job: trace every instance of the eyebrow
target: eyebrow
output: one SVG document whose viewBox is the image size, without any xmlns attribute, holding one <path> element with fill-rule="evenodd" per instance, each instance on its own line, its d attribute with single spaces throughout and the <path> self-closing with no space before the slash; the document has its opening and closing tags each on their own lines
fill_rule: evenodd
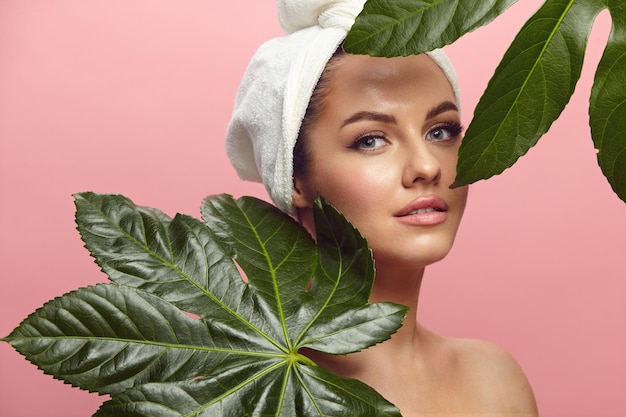
<svg viewBox="0 0 626 417">
<path fill-rule="evenodd" d="M 361 111 L 354 114 L 347 119 L 342 123 L 341 127 L 344 127 L 349 124 L 361 121 L 376 121 L 391 124 L 395 124 L 397 120 L 393 116 L 383 113 L 368 111 Z"/>
<path fill-rule="evenodd" d="M 458 108 L 453 102 L 449 101 L 444 101 L 435 107 L 429 110 L 426 116 L 427 121 L 428 120 L 434 118 L 439 115 L 448 111 L 457 111 L 458 113 Z"/>
<path fill-rule="evenodd" d="M 383 113 L 368 111 L 361 111 L 354 114 L 344 121 L 341 126 L 342 128 L 349 124 L 361 121 L 376 121 L 391 124 L 396 124 L 396 119 L 394 116 Z M 432 119 L 443 113 L 450 111 L 458 111 L 458 107 L 451 101 L 445 101 L 429 110 L 426 115 L 426 120 Z"/>
</svg>

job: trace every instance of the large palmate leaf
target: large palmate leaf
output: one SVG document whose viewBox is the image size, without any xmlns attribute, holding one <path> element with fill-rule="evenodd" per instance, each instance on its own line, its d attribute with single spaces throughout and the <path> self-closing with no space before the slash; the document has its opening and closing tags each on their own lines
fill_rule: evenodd
<svg viewBox="0 0 626 417">
<path fill-rule="evenodd" d="M 533 146 L 559 116 L 570 99 L 580 75 L 588 37 L 596 16 L 604 8 L 600 1 L 549 0 L 545 3 L 523 27 L 505 54 L 475 110 L 474 118 L 469 126 L 459 154 L 457 185 L 469 183 L 498 174 L 512 165 Z"/>
<path fill-rule="evenodd" d="M 626 202 L 626 58 L 626 3 L 621 0 L 546 0 L 542 7 L 527 21 L 510 46 L 490 81 L 477 106 L 460 149 L 455 186 L 465 185 L 499 174 L 512 165 L 533 146 L 559 116 L 570 99 L 580 75 L 589 32 L 599 12 L 608 7 L 613 23 L 611 35 L 597 72 L 590 102 L 590 122 L 592 137 L 598 153 L 598 163 L 618 197 Z M 421 53 L 450 44 L 466 33 L 491 21 L 516 1 L 432 0 L 427 1 L 405 0 L 368 0 L 347 37 L 344 47 L 348 52 L 390 57 Z"/>
<path fill-rule="evenodd" d="M 613 190 L 622 200 L 626 201 L 626 3 L 622 0 L 608 0 L 608 6 L 613 24 L 607 45 L 597 70 L 590 100 L 590 122 L 593 140 L 598 152 L 597 156 L 600 167 L 612 186 Z"/>
<path fill-rule="evenodd" d="M 320 200 L 315 207 L 317 246 L 300 224 L 267 203 L 248 197 L 235 200 L 227 194 L 208 198 L 202 206 L 204 222 L 179 214 L 172 219 L 157 210 L 139 207 L 123 196 L 85 193 L 76 195 L 78 229 L 89 251 L 114 283 L 80 289 L 46 303 L 4 339 L 44 371 L 83 389 L 110 394 L 112 398 L 103 404 L 96 416 L 233 416 L 252 415 L 315 416 L 330 415 L 397 416 L 399 411 L 364 383 L 340 378 L 321 368 L 299 352 L 304 347 L 332 354 L 348 354 L 386 340 L 401 324 L 407 308 L 390 303 L 367 303 L 374 276 L 371 254 L 364 239 L 340 214 Z M 239 268 L 247 275 L 243 280 Z"/>
<path fill-rule="evenodd" d="M 492 21 L 517 0 L 487 0 L 481 1 L 465 0 L 368 0 L 344 42 L 344 49 L 351 53 L 367 54 L 373 56 L 404 56 L 426 52 L 450 44 L 466 33 L 471 31 Z"/>
</svg>

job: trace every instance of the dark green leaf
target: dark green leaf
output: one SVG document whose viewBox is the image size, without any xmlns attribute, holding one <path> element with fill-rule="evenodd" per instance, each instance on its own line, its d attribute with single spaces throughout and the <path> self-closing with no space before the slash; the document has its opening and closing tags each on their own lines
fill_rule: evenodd
<svg viewBox="0 0 626 417">
<path fill-rule="evenodd" d="M 213 299 L 209 294 L 230 298 L 225 301 L 234 306 L 247 290 L 245 283 L 241 281 L 239 273 L 228 252 L 213 238 L 211 230 L 194 218 L 178 214 L 173 220 L 156 209 L 137 207 L 128 198 L 121 196 L 83 193 L 75 196 L 77 210 L 76 219 L 81 236 L 96 261 L 112 281 L 151 292 L 201 317 L 214 312 L 209 302 Z M 210 280 L 211 275 L 220 275 L 221 280 Z"/>
<path fill-rule="evenodd" d="M 171 219 L 157 210 L 138 207 L 125 197 L 84 193 L 76 196 L 78 227 L 88 249 L 116 284 L 104 284 L 72 292 L 52 301 L 31 315 L 5 340 L 49 374 L 85 389 L 113 395 L 97 415 L 172 416 L 195 415 L 264 415 L 305 416 L 334 415 L 397 416 L 399 411 L 372 389 L 357 381 L 342 379 L 322 369 L 300 353 L 303 347 L 337 355 L 355 352 L 385 340 L 402 324 L 407 308 L 389 303 L 368 304 L 374 276 L 372 256 L 363 237 L 335 210 L 321 201 L 314 207 L 318 241 L 316 245 L 303 227 L 274 207 L 262 201 L 246 197 L 236 200 L 226 194 L 206 199 L 202 209 L 206 224 L 182 214 Z M 239 273 L 238 265 L 246 273 L 247 283 Z"/>
<path fill-rule="evenodd" d="M 427 1 L 405 0 L 367 0 L 363 10 L 357 18 L 344 43 L 344 49 L 351 53 L 390 57 L 423 53 L 450 44 L 466 33 L 487 24 L 518 0 L 487 0 L 483 1 L 465 0 L 433 0 Z"/>
<path fill-rule="evenodd" d="M 231 248 L 234 258 L 249 278 L 249 284 L 258 296 L 260 305 L 267 305 L 275 316 L 280 317 L 282 329 L 290 349 L 308 347 L 328 353 L 343 354 L 359 351 L 389 337 L 375 329 L 380 325 L 384 330 L 406 313 L 405 309 L 389 303 L 367 304 L 374 278 L 373 261 L 365 240 L 351 224 L 332 207 L 318 202 L 314 209 L 318 252 L 306 230 L 269 203 L 262 208 L 250 206 L 261 204 L 255 199 L 246 196 L 236 201 L 224 194 L 205 200 L 202 209 L 203 218 L 225 245 Z M 281 233 L 292 237 L 273 243 Z M 274 256 L 282 250 L 283 256 Z M 276 250 L 268 251 L 269 245 Z"/>
<path fill-rule="evenodd" d="M 294 312 L 298 311 L 303 298 L 309 297 L 306 287 L 312 276 L 317 260 L 317 256 L 314 242 L 304 228 L 270 204 L 262 204 L 254 198 L 244 197 L 236 201 L 226 194 L 205 199 L 202 209 L 203 218 L 232 256 L 249 278 L 249 284 L 258 295 L 259 309 L 267 309 L 272 312 L 265 320 L 272 320 L 271 327 L 280 331 L 273 336 L 290 351 L 290 345 L 299 332 L 298 327 L 304 325 L 303 318 L 295 314 L 286 315 L 285 311 Z"/>
<path fill-rule="evenodd" d="M 75 196 L 78 229 L 88 249 L 111 280 L 117 283 L 141 289 L 156 295 L 184 310 L 211 321 L 215 327 L 221 327 L 223 332 L 230 333 L 236 331 L 237 337 L 251 339 L 260 344 L 277 336 L 271 333 L 276 330 L 261 319 L 255 310 L 243 306 L 256 305 L 248 287 L 243 281 L 229 253 L 214 237 L 212 231 L 201 222 L 188 216 L 178 215 L 172 220 L 156 209 L 135 206 L 130 200 L 123 196 L 83 193 Z"/>
<path fill-rule="evenodd" d="M 240 354 L 221 341 L 222 335 L 213 333 L 203 322 L 189 317 L 170 304 L 151 294 L 128 287 L 109 284 L 102 284 L 71 292 L 47 303 L 21 323 L 6 339 L 21 353 L 47 373 L 87 390 L 103 393 L 116 393 L 135 385 L 150 381 L 172 381 L 191 378 L 206 372 L 221 372 L 224 360 L 231 355 L 229 360 L 252 364 L 258 361 L 277 359 L 281 352 L 277 349 L 266 348 L 266 353 L 255 353 L 242 343 L 238 344 L 245 352 Z"/>
<path fill-rule="evenodd" d="M 261 364 L 252 379 L 245 379 L 254 370 L 252 365 L 232 372 L 231 378 L 241 381 L 240 395 L 223 395 L 223 388 L 218 380 L 202 379 L 170 384 L 145 384 L 122 394 L 105 403 L 95 416 L 100 417 L 139 416 L 169 416 L 173 417 L 192 416 L 196 417 L 223 416 L 241 417 L 244 408 L 253 416 L 267 415 L 298 416 L 363 416 L 399 416 L 398 411 L 368 386 L 358 381 L 339 378 L 326 370 L 315 366 L 300 365 L 291 367 L 285 364 L 279 364 L 269 373 L 265 373 Z M 275 404 L 276 408 L 268 411 L 267 404 Z M 289 379 L 275 377 L 289 375 Z"/>
<path fill-rule="evenodd" d="M 598 151 L 598 162 L 614 191 L 626 203 L 626 2 L 612 0 L 608 2 L 613 24 L 608 43 L 596 73 L 590 101 L 590 125 L 595 147 Z"/>
<path fill-rule="evenodd" d="M 532 147 L 558 117 L 569 100 L 580 75 L 586 44 L 594 19 L 604 6 L 599 0 L 550 0 L 525 24 L 507 51 L 479 102 L 460 149 L 455 186 L 468 184 L 500 173 L 514 163 Z"/>
</svg>

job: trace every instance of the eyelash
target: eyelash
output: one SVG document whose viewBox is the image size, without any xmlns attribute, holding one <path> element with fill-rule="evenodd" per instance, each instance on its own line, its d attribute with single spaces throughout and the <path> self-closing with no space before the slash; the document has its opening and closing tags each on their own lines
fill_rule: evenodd
<svg viewBox="0 0 626 417">
<path fill-rule="evenodd" d="M 434 131 L 448 131 L 449 137 L 442 139 L 438 139 L 434 138 L 429 140 L 437 142 L 444 142 L 458 138 L 464 130 L 463 126 L 457 122 L 445 122 L 440 124 L 429 130 L 426 135 L 427 139 Z M 365 141 L 373 139 L 381 139 L 386 141 L 385 135 L 381 133 L 371 133 L 360 136 L 349 146 L 353 149 L 360 149 L 366 151 L 373 151 L 379 148 L 363 148 Z"/>
<path fill-rule="evenodd" d="M 434 127 L 427 132 L 427 137 L 436 131 L 447 130 L 450 136 L 449 138 L 441 139 L 437 139 L 435 138 L 430 140 L 437 141 L 444 141 L 454 139 L 459 137 L 462 133 L 464 129 L 460 123 L 454 122 L 446 122 L 441 124 Z"/>
<path fill-rule="evenodd" d="M 381 133 L 369 133 L 371 134 L 366 134 L 362 136 L 360 135 L 350 146 L 350 148 L 359 150 L 368 151 L 373 151 L 378 148 L 366 148 L 362 147 L 367 140 L 374 139 L 381 139 L 386 141 L 385 135 Z"/>
</svg>

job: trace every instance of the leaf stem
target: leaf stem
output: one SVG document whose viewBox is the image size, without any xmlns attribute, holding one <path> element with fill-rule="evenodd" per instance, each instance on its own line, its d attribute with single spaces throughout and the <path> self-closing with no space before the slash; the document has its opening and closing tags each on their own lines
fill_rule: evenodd
<svg viewBox="0 0 626 417">
<path fill-rule="evenodd" d="M 299 353 L 297 355 L 297 361 L 302 364 L 309 366 L 313 366 L 317 367 L 318 365 L 312 360 L 306 356 Z"/>
</svg>

